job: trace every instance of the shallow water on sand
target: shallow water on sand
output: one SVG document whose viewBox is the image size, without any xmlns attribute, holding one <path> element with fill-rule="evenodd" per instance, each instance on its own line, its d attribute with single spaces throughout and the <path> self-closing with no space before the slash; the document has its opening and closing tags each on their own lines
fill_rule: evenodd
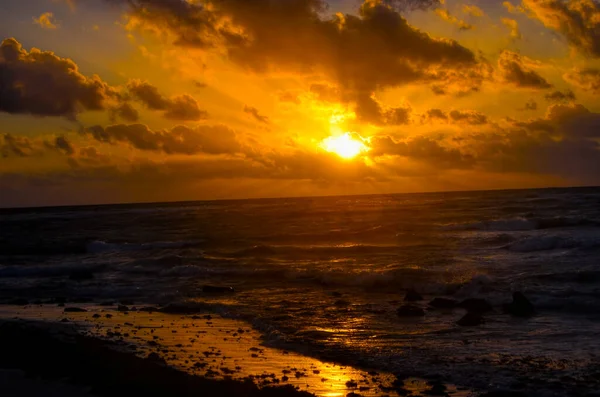
<svg viewBox="0 0 600 397">
<path fill-rule="evenodd" d="M 8 300 L 19 296 L 31 300 L 61 297 L 86 300 L 129 299 L 147 303 L 197 302 L 207 310 L 252 324 L 270 345 L 309 355 L 385 371 L 451 377 L 456 384 L 483 389 L 533 386 L 539 395 L 569 395 L 565 390 L 597 387 L 600 317 L 600 188 L 455 193 L 155 204 L 0 211 L 0 296 Z M 466 313 L 462 308 L 450 311 L 428 310 L 427 302 L 436 297 L 486 299 L 495 309 L 485 316 L 485 325 L 463 328 L 455 323 Z M 513 291 L 523 291 L 539 313 L 531 319 L 514 318 L 502 312 L 502 304 L 509 302 Z M 424 300 L 413 304 L 426 310 L 425 317 L 402 319 L 395 314 L 409 288 L 421 293 Z M 201 292 L 205 284 L 235 287 L 233 295 Z"/>
</svg>

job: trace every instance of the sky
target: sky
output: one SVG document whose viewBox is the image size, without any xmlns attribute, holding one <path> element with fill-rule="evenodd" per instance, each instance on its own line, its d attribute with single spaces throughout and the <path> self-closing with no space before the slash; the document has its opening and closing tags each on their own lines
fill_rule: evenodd
<svg viewBox="0 0 600 397">
<path fill-rule="evenodd" d="M 329 0 L 27 0 L 0 1 L 0 207 L 388 193 L 600 185 L 600 4 L 591 0 Z"/>
</svg>

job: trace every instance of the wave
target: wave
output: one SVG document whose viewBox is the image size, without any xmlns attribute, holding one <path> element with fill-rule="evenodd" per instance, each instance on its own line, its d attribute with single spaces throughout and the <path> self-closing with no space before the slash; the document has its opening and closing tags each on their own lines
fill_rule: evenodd
<svg viewBox="0 0 600 397">
<path fill-rule="evenodd" d="M 32 277 L 36 278 L 55 277 L 62 277 L 71 275 L 71 274 L 84 272 L 95 273 L 106 271 L 108 267 L 105 265 L 93 265 L 83 266 L 78 264 L 76 265 L 47 265 L 13 266 L 0 266 L 0 278 L 11 278 Z"/>
<path fill-rule="evenodd" d="M 351 255 L 372 255 L 397 253 L 402 247 L 395 245 L 374 245 L 352 244 L 342 244 L 340 245 L 310 246 L 280 245 L 282 246 L 270 245 L 259 245 L 228 253 L 224 252 L 213 252 L 214 255 L 237 258 L 244 257 L 261 257 L 294 255 L 299 256 L 328 256 Z"/>
<path fill-rule="evenodd" d="M 534 236 L 521 239 L 502 247 L 510 251 L 523 253 L 559 249 L 567 249 L 580 248 L 587 249 L 600 248 L 600 238 L 596 237 L 579 237 L 543 236 Z"/>
<path fill-rule="evenodd" d="M 100 240 L 87 243 L 86 248 L 86 252 L 92 254 L 110 252 L 126 252 L 135 251 L 154 250 L 171 249 L 195 247 L 201 245 L 202 241 L 176 241 L 172 242 L 168 241 L 164 242 L 140 243 L 110 243 Z"/>
<path fill-rule="evenodd" d="M 556 217 L 552 218 L 519 218 L 501 219 L 470 223 L 444 225 L 443 230 L 470 231 L 497 231 L 501 232 L 516 231 L 525 231 L 581 226 L 599 226 L 600 222 L 586 218 L 574 217 Z"/>
</svg>

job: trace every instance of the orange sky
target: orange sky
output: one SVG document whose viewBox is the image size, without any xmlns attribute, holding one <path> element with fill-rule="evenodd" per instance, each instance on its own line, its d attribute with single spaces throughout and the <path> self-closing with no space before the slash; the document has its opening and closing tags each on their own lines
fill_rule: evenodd
<svg viewBox="0 0 600 397">
<path fill-rule="evenodd" d="M 600 6 L 592 0 L 524 0 L 520 3 L 476 0 L 363 0 L 333 1 L 307 0 L 41 0 L 7 0 L 0 8 L 0 206 L 16 206 L 151 201 L 511 188 L 600 184 L 600 61 Z"/>
</svg>

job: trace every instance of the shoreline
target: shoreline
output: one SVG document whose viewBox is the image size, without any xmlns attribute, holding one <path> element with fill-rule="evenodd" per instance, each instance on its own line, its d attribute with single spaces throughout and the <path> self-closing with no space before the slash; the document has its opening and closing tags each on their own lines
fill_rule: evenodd
<svg viewBox="0 0 600 397">
<path fill-rule="evenodd" d="M 49 368 L 54 366 L 67 369 L 62 378 L 74 371 L 76 383 L 83 383 L 101 391 L 107 369 L 113 383 L 121 385 L 126 392 L 118 395 L 112 388 L 108 394 L 120 396 L 126 394 L 145 378 L 152 378 L 151 383 L 190 383 L 193 388 L 205 390 L 205 395 L 220 395 L 279 396 L 373 397 L 432 394 L 465 397 L 480 394 L 437 380 L 426 380 L 409 376 L 397 376 L 330 363 L 296 353 L 265 346 L 260 334 L 244 322 L 220 317 L 214 314 L 169 314 L 156 311 L 149 307 L 134 311 L 123 306 L 103 306 L 84 304 L 75 306 L 59 307 L 55 305 L 27 306 L 0 306 L 0 349 L 13 349 L 11 354 L 0 359 L 0 368 L 16 368 L 44 376 Z M 80 373 L 80 368 L 70 366 L 72 362 L 94 362 L 103 367 Z M 174 396 L 187 396 L 187 391 L 174 386 L 167 391 Z M 160 387 L 145 385 L 158 395 Z M 119 373 L 114 375 L 116 361 Z M 58 351 L 65 350 L 70 353 L 64 355 Z M 31 364 L 42 360 L 43 365 Z M 73 352 L 73 340 L 77 346 Z M 142 394 L 136 389 L 134 395 Z"/>
</svg>

